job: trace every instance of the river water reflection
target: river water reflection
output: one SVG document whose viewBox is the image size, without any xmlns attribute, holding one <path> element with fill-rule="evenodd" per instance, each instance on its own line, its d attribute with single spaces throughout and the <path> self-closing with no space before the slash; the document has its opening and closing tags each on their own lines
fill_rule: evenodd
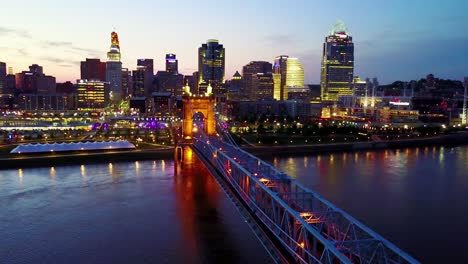
<svg viewBox="0 0 468 264">
<path fill-rule="evenodd" d="M 270 263 L 269 258 L 235 208 L 197 158 L 193 157 L 193 161 L 186 164 L 184 168 L 175 173 L 174 162 L 170 160 L 147 161 L 25 169 L 0 171 L 0 263 Z"/>
<path fill-rule="evenodd" d="M 163 160 L 9 170 L 0 170 L 0 263 L 270 263 L 270 259 L 229 200 L 197 158 L 191 155 L 183 168 L 176 166 L 172 160 Z M 451 148 L 422 148 L 314 155 L 310 156 L 278 157 L 269 161 L 343 209 L 416 258 L 424 263 L 468 263 L 467 243 L 468 227 L 468 146 Z"/>
<path fill-rule="evenodd" d="M 424 263 L 468 263 L 468 244 L 466 240 L 468 233 L 468 146 L 451 148 L 443 147 L 433 147 L 348 153 L 337 153 L 308 156 L 278 157 L 270 160 L 276 167 L 292 176 L 356 218 L 416 258 Z"/>
</svg>

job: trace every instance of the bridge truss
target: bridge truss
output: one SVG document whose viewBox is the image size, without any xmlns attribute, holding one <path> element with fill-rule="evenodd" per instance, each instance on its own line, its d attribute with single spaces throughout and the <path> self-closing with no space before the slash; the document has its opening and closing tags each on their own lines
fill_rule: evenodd
<svg viewBox="0 0 468 264">
<path fill-rule="evenodd" d="M 220 120 L 217 120 L 217 136 L 207 136 L 201 128 L 193 136 L 193 145 L 204 157 L 223 177 L 243 201 L 247 208 L 277 239 L 297 263 L 384 263 L 388 264 L 401 263 L 419 263 L 419 262 L 348 214 L 289 176 L 269 164 L 238 147 Z M 203 127 L 202 123 L 194 122 L 195 126 Z"/>
</svg>

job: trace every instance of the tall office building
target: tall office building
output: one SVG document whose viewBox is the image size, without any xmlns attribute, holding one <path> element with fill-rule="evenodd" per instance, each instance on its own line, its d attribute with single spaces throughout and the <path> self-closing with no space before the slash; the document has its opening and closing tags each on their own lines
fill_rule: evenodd
<svg viewBox="0 0 468 264">
<path fill-rule="evenodd" d="M 145 78 L 147 74 L 147 72 L 145 66 L 137 66 L 137 69 L 132 72 L 132 79 L 133 87 L 132 96 L 137 97 L 141 97 L 145 96 Z"/>
<path fill-rule="evenodd" d="M 338 22 L 333 27 L 330 35 L 325 38 L 325 42 L 323 46 L 323 53 L 321 69 L 321 96 L 323 101 L 337 101 L 340 95 L 352 95 L 353 93 L 352 87 L 354 64 L 354 45 L 346 27 L 343 22 Z"/>
<path fill-rule="evenodd" d="M 285 82 L 286 92 L 288 92 L 293 89 L 300 89 L 304 88 L 304 70 L 301 63 L 300 62 L 297 58 L 291 58 L 291 57 L 287 59 L 286 64 L 286 78 Z"/>
<path fill-rule="evenodd" d="M 178 74 L 178 61 L 176 58 L 176 54 L 166 54 L 165 64 L 166 68 L 166 72 L 173 74 Z"/>
<path fill-rule="evenodd" d="M 81 79 L 86 80 L 94 80 L 105 81 L 106 79 L 106 64 L 105 62 L 101 62 L 100 59 L 94 59 L 86 58 L 86 60 L 81 62 L 80 65 L 81 75 Z"/>
<path fill-rule="evenodd" d="M 275 61 L 273 67 L 273 72 L 274 76 L 273 77 L 275 81 L 274 86 L 275 84 L 274 95 L 274 99 L 279 100 L 287 100 L 286 81 L 286 76 L 287 60 L 289 56 L 285 55 L 280 55 L 275 58 Z"/>
<path fill-rule="evenodd" d="M 272 64 L 268 62 L 264 61 L 253 61 L 243 67 L 242 75 L 243 77 L 243 84 L 241 87 L 240 95 L 247 97 L 246 99 L 254 101 L 260 100 L 264 100 L 273 99 L 273 87 L 274 89 L 272 70 Z"/>
<path fill-rule="evenodd" d="M 144 73 L 139 72 L 140 75 L 143 75 L 138 77 L 138 79 L 142 79 L 140 78 L 143 77 L 143 93 L 139 96 L 148 96 L 151 94 L 152 90 L 152 85 L 154 78 L 154 63 L 153 59 L 138 59 L 137 62 L 137 71 L 144 71 Z"/>
<path fill-rule="evenodd" d="M 2 62 L 0 62 L 0 94 L 6 94 L 8 93 L 6 87 L 6 75 L 7 77 L 6 63 Z"/>
<path fill-rule="evenodd" d="M 206 44 L 202 44 L 198 51 L 199 59 L 198 58 L 199 88 L 200 90 L 204 87 L 211 85 L 215 94 L 217 91 L 221 90 L 224 82 L 225 74 L 225 49 L 223 45 L 219 44 L 218 40 L 213 39 L 209 39 Z"/>
<path fill-rule="evenodd" d="M 129 68 L 122 68 L 122 97 L 126 97 L 133 92 L 131 90 L 132 87 L 131 82 L 132 84 L 131 76 L 131 72 L 127 69 Z"/>
<path fill-rule="evenodd" d="M 109 52 L 107 54 L 108 59 L 106 63 L 106 80 L 109 84 L 110 87 L 109 92 L 109 97 L 111 101 L 115 103 L 120 101 L 122 97 L 122 68 L 120 48 L 118 36 L 117 32 L 111 32 L 111 44 Z"/>
</svg>

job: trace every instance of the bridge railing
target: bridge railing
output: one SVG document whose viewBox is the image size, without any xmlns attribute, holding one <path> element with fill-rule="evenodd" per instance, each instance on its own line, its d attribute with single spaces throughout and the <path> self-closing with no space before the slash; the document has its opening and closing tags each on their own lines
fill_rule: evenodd
<svg viewBox="0 0 468 264">
<path fill-rule="evenodd" d="M 232 144 L 226 142 L 217 137 L 208 137 L 200 129 L 194 138 L 194 146 L 211 162 L 230 184 L 264 225 L 268 227 L 297 261 L 301 263 L 418 263 L 417 261 L 352 217 L 323 198 L 319 195 L 269 164 Z"/>
</svg>

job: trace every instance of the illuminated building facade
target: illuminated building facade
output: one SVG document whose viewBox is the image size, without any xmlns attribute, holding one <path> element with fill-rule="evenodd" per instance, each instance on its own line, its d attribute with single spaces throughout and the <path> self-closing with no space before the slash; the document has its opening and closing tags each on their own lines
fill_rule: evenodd
<svg viewBox="0 0 468 264">
<path fill-rule="evenodd" d="M 273 74 L 275 74 L 273 78 L 275 80 L 274 87 L 275 85 L 274 94 L 274 99 L 279 100 L 287 100 L 286 83 L 286 78 L 287 60 L 289 56 L 285 55 L 280 55 L 275 58 L 275 61 L 273 67 Z"/>
<path fill-rule="evenodd" d="M 118 36 L 116 32 L 111 32 L 111 44 L 109 52 L 107 54 L 108 59 L 106 63 L 106 80 L 110 86 L 109 97 L 112 102 L 119 102 L 122 97 L 122 68 L 120 48 Z"/>
<path fill-rule="evenodd" d="M 166 54 L 165 62 L 166 72 L 173 74 L 178 74 L 178 61 L 176 57 L 176 54 Z"/>
<path fill-rule="evenodd" d="M 343 95 L 352 95 L 353 93 L 352 87 L 354 67 L 354 45 L 343 22 L 338 22 L 333 28 L 329 36 L 325 37 L 325 42 L 323 46 L 323 52 L 321 70 L 321 96 L 323 101 L 337 101 L 339 97 Z"/>
<path fill-rule="evenodd" d="M 86 111 L 103 111 L 108 103 L 109 99 L 109 85 L 107 82 L 92 80 L 77 80 L 77 110 Z"/>
<path fill-rule="evenodd" d="M 81 79 L 105 81 L 106 79 L 106 64 L 105 62 L 101 62 L 100 59 L 92 59 L 86 58 L 86 60 L 81 62 L 80 65 L 81 75 Z"/>
<path fill-rule="evenodd" d="M 209 39 L 206 44 L 202 44 L 202 45 L 198 50 L 199 59 L 198 60 L 198 74 L 199 72 L 198 81 L 200 91 L 204 87 L 211 85 L 215 94 L 219 93 L 222 91 L 225 75 L 225 49 L 222 44 L 219 44 L 218 40 L 213 39 Z"/>
<path fill-rule="evenodd" d="M 288 58 L 286 61 L 286 77 L 285 84 L 287 93 L 288 92 L 293 89 L 303 89 L 304 87 L 304 70 L 300 62 L 297 58 Z"/>
</svg>

